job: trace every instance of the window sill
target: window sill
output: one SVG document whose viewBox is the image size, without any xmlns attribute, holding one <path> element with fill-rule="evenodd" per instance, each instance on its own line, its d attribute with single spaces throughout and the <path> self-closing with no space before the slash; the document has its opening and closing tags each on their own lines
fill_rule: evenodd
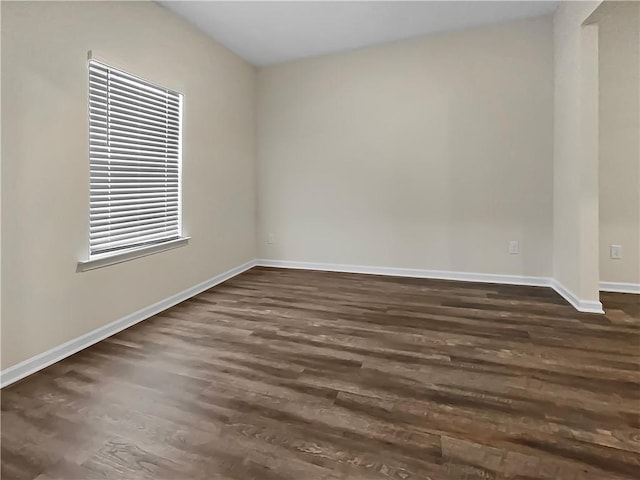
<svg viewBox="0 0 640 480">
<path fill-rule="evenodd" d="M 176 239 L 161 243 L 148 246 L 119 251 L 117 252 L 99 255 L 89 260 L 78 262 L 76 272 L 82 272 L 99 268 L 115 264 L 150 255 L 164 251 L 184 246 L 188 244 L 190 237 L 183 237 Z"/>
</svg>

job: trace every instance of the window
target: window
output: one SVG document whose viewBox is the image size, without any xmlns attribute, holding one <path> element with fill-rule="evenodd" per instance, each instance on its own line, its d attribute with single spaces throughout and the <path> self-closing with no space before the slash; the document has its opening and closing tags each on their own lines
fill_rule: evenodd
<svg viewBox="0 0 640 480">
<path fill-rule="evenodd" d="M 181 238 L 181 175 L 182 95 L 91 59 L 89 65 L 90 210 L 90 260 L 161 244 Z"/>
</svg>

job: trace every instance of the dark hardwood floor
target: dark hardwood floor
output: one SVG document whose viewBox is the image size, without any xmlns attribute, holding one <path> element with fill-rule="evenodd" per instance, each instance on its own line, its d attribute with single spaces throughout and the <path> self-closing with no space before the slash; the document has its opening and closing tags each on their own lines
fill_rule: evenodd
<svg viewBox="0 0 640 480">
<path fill-rule="evenodd" d="M 255 268 L 3 390 L 1 440 L 2 479 L 220 479 L 255 480 L 388 479 L 531 479 L 595 480 L 640 478 L 640 306 L 637 295 L 603 294 L 607 315 L 579 314 L 550 289 L 319 272 Z"/>
</svg>

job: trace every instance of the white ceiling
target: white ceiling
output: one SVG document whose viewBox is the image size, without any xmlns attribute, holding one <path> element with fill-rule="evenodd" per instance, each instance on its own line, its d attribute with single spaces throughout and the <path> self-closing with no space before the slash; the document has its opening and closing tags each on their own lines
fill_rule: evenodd
<svg viewBox="0 0 640 480">
<path fill-rule="evenodd" d="M 560 2 L 554 1 L 367 1 L 360 2 L 302 1 L 295 2 L 265 1 L 174 1 L 158 0 L 160 4 L 186 19 L 231 50 L 254 65 L 263 66 L 301 58 L 389 42 L 421 35 L 497 23 L 552 13 Z"/>
</svg>

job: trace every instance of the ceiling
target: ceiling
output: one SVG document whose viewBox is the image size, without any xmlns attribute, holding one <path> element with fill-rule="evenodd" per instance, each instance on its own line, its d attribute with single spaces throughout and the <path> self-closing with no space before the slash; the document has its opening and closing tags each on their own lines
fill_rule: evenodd
<svg viewBox="0 0 640 480">
<path fill-rule="evenodd" d="M 428 34 L 491 24 L 549 14 L 557 8 L 559 1 L 371 1 L 362 2 L 310 1 L 287 2 L 273 1 L 173 1 L 159 0 L 158 3 L 186 19 L 210 36 L 252 64 L 262 66 L 313 56 L 363 47 Z"/>
</svg>

